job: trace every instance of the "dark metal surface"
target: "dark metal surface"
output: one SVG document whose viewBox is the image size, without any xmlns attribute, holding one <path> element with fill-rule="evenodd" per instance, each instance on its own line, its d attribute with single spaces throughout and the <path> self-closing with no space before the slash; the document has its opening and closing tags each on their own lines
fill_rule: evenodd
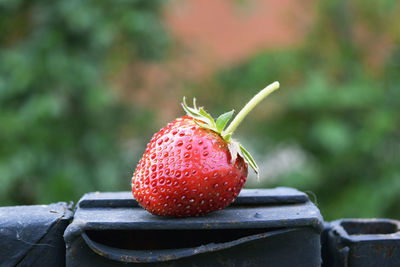
<svg viewBox="0 0 400 267">
<path fill-rule="evenodd" d="M 168 249 L 160 250 L 156 253 L 151 250 L 131 250 L 115 248 L 93 241 L 86 233 L 82 233 L 82 236 L 87 245 L 94 251 L 107 257 L 112 260 L 118 261 L 131 262 L 139 263 L 148 262 L 158 262 L 178 259 L 196 255 L 211 252 L 219 251 L 229 249 L 235 246 L 270 237 L 276 235 L 285 234 L 296 229 L 285 229 L 283 230 L 277 230 L 243 237 L 235 240 L 217 244 L 213 243 L 198 246 L 194 248 L 190 247 L 178 249 Z"/>
<path fill-rule="evenodd" d="M 304 193 L 292 188 L 279 187 L 272 189 L 265 189 L 261 190 L 257 189 L 250 189 L 242 190 L 236 200 L 232 205 L 243 205 L 260 204 L 258 205 L 276 203 L 280 204 L 287 203 L 303 203 L 308 201 L 308 196 Z M 103 208 L 108 207 L 137 207 L 139 206 L 136 200 L 132 198 L 132 192 L 95 192 L 91 193 L 85 194 L 77 205 L 82 208 L 94 208 L 99 207 Z"/>
<path fill-rule="evenodd" d="M 146 266 L 239 266 L 244 264 L 250 266 L 258 266 L 262 263 L 270 262 L 262 266 L 320 266 L 320 233 L 323 227 L 321 215 L 317 207 L 310 202 L 305 194 L 293 189 L 285 188 L 263 190 L 242 190 L 235 204 L 223 210 L 199 217 L 180 218 L 182 219 L 153 216 L 134 203 L 129 192 L 111 193 L 93 193 L 85 195 L 80 201 L 72 223 L 67 229 L 64 236 L 67 246 L 67 266 L 93 265 L 102 266 L 131 263 L 136 266 L 146 263 Z M 227 261 L 216 261 L 217 255 L 225 255 Z M 239 256 L 237 252 L 240 246 L 242 249 Z M 266 252 L 267 247 L 273 248 Z M 276 261 L 269 261 L 272 257 Z"/>
<path fill-rule="evenodd" d="M 200 267 L 223 266 L 251 266 L 282 267 L 289 266 L 304 267 L 320 266 L 320 258 L 319 253 L 320 249 L 319 236 L 313 229 L 309 228 L 291 229 L 284 233 L 272 235 L 268 237 L 242 243 L 226 249 L 197 254 L 189 257 L 183 257 L 175 260 L 146 263 L 129 263 L 123 262 L 126 258 L 116 261 L 110 259 L 107 255 L 101 256 L 90 248 L 82 238 L 75 239 L 67 252 L 67 266 L 94 266 L 98 267 L 115 266 L 145 266 L 149 267 L 182 266 L 196 266 Z M 174 257 L 173 251 L 169 256 Z M 155 257 L 159 252 L 155 251 Z"/>
<path fill-rule="evenodd" d="M 330 267 L 333 261 L 332 256 L 328 248 L 329 237 L 328 239 L 329 232 L 332 228 L 331 224 L 328 222 L 324 222 L 324 228 L 322 232 L 321 233 L 321 251 L 322 263 L 322 267 Z"/>
<path fill-rule="evenodd" d="M 329 258 L 323 266 L 361 266 L 366 267 L 371 266 L 400 267 L 400 221 L 385 219 L 342 219 L 330 223 L 330 228 L 327 237 L 327 253 L 329 253 Z"/>
<path fill-rule="evenodd" d="M 70 206 L 65 203 L 58 203 L 47 205 L 26 206 L 0 207 L 0 266 L 63 266 L 65 263 L 65 245 L 63 239 L 63 233 L 69 222 L 72 217 Z"/>
</svg>

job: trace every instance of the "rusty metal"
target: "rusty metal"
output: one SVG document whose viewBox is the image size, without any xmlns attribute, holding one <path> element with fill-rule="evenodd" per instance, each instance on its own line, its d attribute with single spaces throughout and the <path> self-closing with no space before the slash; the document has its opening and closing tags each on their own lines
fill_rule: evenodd
<svg viewBox="0 0 400 267">
<path fill-rule="evenodd" d="M 290 188 L 278 188 L 258 190 L 242 190 L 236 202 L 226 209 L 203 216 L 177 219 L 173 218 L 153 216 L 137 205 L 129 192 L 109 193 L 87 193 L 78 203 L 73 221 L 67 229 L 64 236 L 67 248 L 67 266 L 125 266 L 129 264 L 135 266 L 214 266 L 320 266 L 320 233 L 323 228 L 323 220 L 317 207 L 309 201 L 306 194 Z"/>
</svg>

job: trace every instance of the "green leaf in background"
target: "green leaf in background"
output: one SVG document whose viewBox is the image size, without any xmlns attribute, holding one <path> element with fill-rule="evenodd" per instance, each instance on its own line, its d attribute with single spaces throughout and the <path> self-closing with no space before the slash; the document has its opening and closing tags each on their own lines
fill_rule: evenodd
<svg viewBox="0 0 400 267">
<path fill-rule="evenodd" d="M 130 106 L 117 98 L 108 76 L 116 67 L 115 62 L 131 63 L 138 60 L 162 58 L 168 38 L 161 21 L 161 1 L 82 1 L 78 0 L 60 1 L 22 1 L 0 1 L 0 112 L 0 205 L 30 204 L 77 200 L 86 192 L 102 190 L 126 190 L 129 186 L 129 179 L 139 154 L 136 149 L 144 148 L 144 144 L 128 145 L 136 139 L 142 139 L 145 134 L 150 135 L 154 128 L 151 124 L 151 111 Z"/>
</svg>

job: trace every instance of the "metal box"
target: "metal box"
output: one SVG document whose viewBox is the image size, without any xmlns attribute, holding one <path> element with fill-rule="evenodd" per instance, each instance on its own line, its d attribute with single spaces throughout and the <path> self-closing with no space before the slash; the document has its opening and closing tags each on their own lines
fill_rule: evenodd
<svg viewBox="0 0 400 267">
<path fill-rule="evenodd" d="M 155 216 L 142 209 L 132 197 L 130 192 L 108 193 L 92 193 L 84 195 L 78 204 L 73 221 L 68 227 L 64 236 L 66 244 L 66 266 L 124 266 L 128 264 L 134 266 L 280 266 L 320 266 L 321 262 L 320 234 L 323 228 L 323 220 L 317 207 L 310 202 L 306 194 L 290 188 L 277 188 L 273 189 L 242 190 L 236 201 L 226 209 L 200 217 L 176 218 Z"/>
<path fill-rule="evenodd" d="M 69 205 L 65 203 L 55 203 L 57 204 L 26 206 L 0 207 L 0 266 L 65 266 L 65 244 L 63 238 L 63 234 L 72 217 L 72 212 Z"/>
<path fill-rule="evenodd" d="M 325 266 L 332 266 L 336 267 L 340 266 L 359 267 L 377 266 L 388 267 L 400 267 L 400 221 L 385 219 L 342 219 L 330 223 L 330 228 L 327 237 L 327 245 L 326 252 L 327 258 Z"/>
</svg>

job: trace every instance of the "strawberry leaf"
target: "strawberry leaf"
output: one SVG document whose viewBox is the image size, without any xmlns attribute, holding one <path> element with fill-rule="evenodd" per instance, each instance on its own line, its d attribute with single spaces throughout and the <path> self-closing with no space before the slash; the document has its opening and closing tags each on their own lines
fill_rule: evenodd
<svg viewBox="0 0 400 267">
<path fill-rule="evenodd" d="M 211 115 L 205 111 L 201 106 L 199 109 L 199 114 L 206 118 L 207 118 L 211 125 L 215 128 L 216 126 L 215 122 Z"/>
<path fill-rule="evenodd" d="M 183 102 L 181 104 L 184 110 L 189 114 L 198 114 L 197 110 L 192 108 L 187 105 L 186 101 L 186 97 L 183 97 Z"/>
<path fill-rule="evenodd" d="M 232 135 L 230 134 L 221 133 L 221 135 L 225 141 L 230 142 L 231 138 Z"/>
<path fill-rule="evenodd" d="M 184 110 L 185 110 L 188 115 L 196 119 L 203 121 L 205 121 L 205 117 L 201 115 L 197 109 L 195 109 L 191 108 L 187 105 L 186 100 L 184 96 L 182 106 Z"/>
<path fill-rule="evenodd" d="M 182 106 L 188 115 L 192 117 L 196 120 L 207 123 L 207 127 L 203 127 L 210 129 L 214 131 L 218 131 L 216 129 L 216 125 L 214 120 L 209 113 L 206 112 L 203 108 L 199 108 L 199 110 L 196 106 L 196 101 L 194 97 L 193 102 L 193 104 L 194 108 L 188 106 L 186 102 L 186 98 L 184 96 L 183 99 Z"/>
<path fill-rule="evenodd" d="M 194 120 L 194 123 L 200 127 L 202 128 L 209 129 L 213 131 L 215 131 L 215 129 L 209 125 L 205 123 L 203 123 L 197 120 Z"/>
<path fill-rule="evenodd" d="M 240 155 L 241 154 L 246 162 L 247 163 L 250 165 L 256 174 L 257 175 L 257 179 L 259 179 L 259 169 L 255 161 L 249 152 L 240 144 L 239 145 L 241 151 Z"/>
<path fill-rule="evenodd" d="M 196 102 L 196 98 L 193 98 L 193 107 L 196 111 L 197 109 Z"/>
<path fill-rule="evenodd" d="M 231 119 L 234 113 L 234 110 L 227 112 L 219 116 L 216 121 L 216 128 L 219 133 L 221 133 L 230 119 Z"/>
</svg>

